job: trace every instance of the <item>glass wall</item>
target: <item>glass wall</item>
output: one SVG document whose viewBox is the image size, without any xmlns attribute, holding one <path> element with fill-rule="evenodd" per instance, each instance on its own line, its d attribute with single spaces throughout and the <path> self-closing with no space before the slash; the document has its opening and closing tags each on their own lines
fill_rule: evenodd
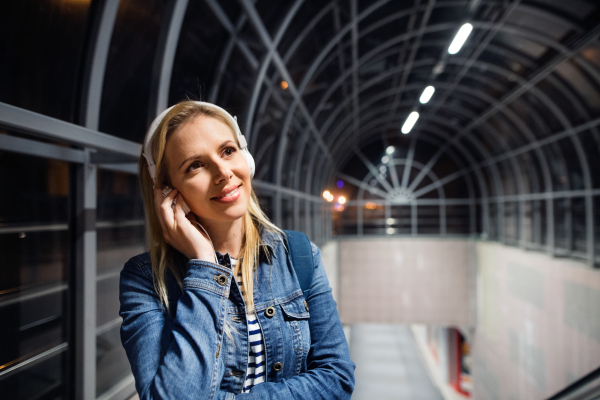
<svg viewBox="0 0 600 400">
<path fill-rule="evenodd" d="M 5 399 L 65 398 L 67 387 L 67 353 L 70 327 L 68 294 L 69 286 L 69 242 L 68 219 L 69 185 L 69 164 L 63 161 L 50 160 L 0 151 L 0 184 L 4 189 L 0 201 L 0 319 L 2 323 L 0 334 L 0 391 Z"/>
</svg>

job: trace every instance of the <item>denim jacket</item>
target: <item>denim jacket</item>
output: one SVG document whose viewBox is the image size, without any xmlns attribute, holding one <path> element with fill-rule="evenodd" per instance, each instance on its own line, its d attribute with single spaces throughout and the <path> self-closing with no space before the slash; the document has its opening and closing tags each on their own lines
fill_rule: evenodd
<svg viewBox="0 0 600 400">
<path fill-rule="evenodd" d="M 249 349 L 245 302 L 230 268 L 201 260 L 181 260 L 188 263 L 182 290 L 171 275 L 168 279 L 169 312 L 161 303 L 154 288 L 149 254 L 145 253 L 130 259 L 123 268 L 120 279 L 120 314 L 122 318 L 121 339 L 132 368 L 140 399 L 350 399 L 354 386 L 354 364 L 350 358 L 348 347 L 317 246 L 312 244 L 315 269 L 310 290 L 305 298 L 299 284 L 287 250 L 277 235 L 262 233 L 266 251 L 261 251 L 260 262 L 255 274 L 254 295 L 256 314 L 263 334 L 266 357 L 266 381 L 257 385 L 248 393 L 241 393 L 245 378 Z M 230 328 L 233 341 L 225 333 L 226 322 Z"/>
</svg>

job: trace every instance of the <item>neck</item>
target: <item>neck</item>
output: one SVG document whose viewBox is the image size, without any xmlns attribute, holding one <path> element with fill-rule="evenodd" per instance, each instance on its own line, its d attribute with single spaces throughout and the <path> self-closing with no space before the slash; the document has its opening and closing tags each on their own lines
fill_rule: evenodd
<svg viewBox="0 0 600 400">
<path fill-rule="evenodd" d="M 243 226 L 243 217 L 233 221 L 229 221 L 225 222 L 203 219 L 199 221 L 206 230 L 209 235 L 215 249 L 217 251 L 223 254 L 229 253 L 233 258 L 239 258 L 242 245 L 242 240 L 244 235 Z"/>
</svg>

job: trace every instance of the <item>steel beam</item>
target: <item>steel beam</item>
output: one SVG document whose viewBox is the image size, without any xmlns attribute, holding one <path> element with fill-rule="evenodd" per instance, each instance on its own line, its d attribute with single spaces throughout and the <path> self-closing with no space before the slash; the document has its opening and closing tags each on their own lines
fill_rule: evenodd
<svg viewBox="0 0 600 400">
<path fill-rule="evenodd" d="M 133 142 L 102 133 L 77 125 L 40 114 L 0 102 L 0 125 L 13 130 L 43 137 L 49 139 L 93 149 L 131 156 L 132 158 L 137 159 L 141 152 L 141 145 Z"/>
<path fill-rule="evenodd" d="M 181 29 L 181 28 L 189 0 L 169 0 L 166 5 L 166 9 L 161 24 L 157 46 L 155 51 L 155 55 L 150 86 L 150 91 L 148 105 L 148 126 L 154 119 L 154 118 L 168 107 L 168 98 L 174 60 Z"/>
<path fill-rule="evenodd" d="M 105 0 L 98 3 L 100 5 L 98 11 L 100 15 L 98 26 L 92 31 L 93 42 L 91 45 L 93 51 L 87 73 L 84 78 L 84 87 L 83 123 L 89 129 L 97 131 L 99 128 L 99 120 L 105 71 L 110 43 L 119 6 L 121 0 Z"/>
</svg>

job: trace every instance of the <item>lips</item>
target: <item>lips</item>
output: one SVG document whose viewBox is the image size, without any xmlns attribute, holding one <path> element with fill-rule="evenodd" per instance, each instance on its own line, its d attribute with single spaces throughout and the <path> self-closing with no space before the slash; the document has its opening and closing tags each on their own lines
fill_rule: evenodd
<svg viewBox="0 0 600 400">
<path fill-rule="evenodd" d="M 241 184 L 239 185 L 228 188 L 223 189 L 223 190 L 219 195 L 212 198 L 210 199 L 215 200 L 221 200 L 230 198 L 234 197 L 239 193 L 239 189 L 241 186 Z"/>
</svg>

